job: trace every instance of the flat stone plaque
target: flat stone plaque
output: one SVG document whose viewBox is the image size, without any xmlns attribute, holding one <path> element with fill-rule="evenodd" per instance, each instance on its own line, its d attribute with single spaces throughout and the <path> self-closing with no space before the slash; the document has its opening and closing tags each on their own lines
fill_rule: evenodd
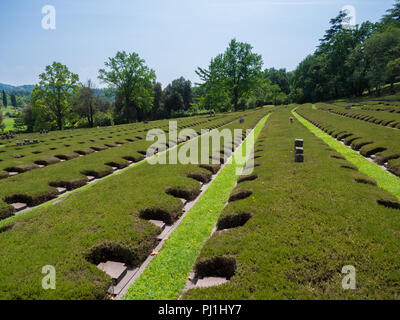
<svg viewBox="0 0 400 320">
<path fill-rule="evenodd" d="M 150 220 L 148 221 L 159 227 L 162 229 L 164 229 L 166 224 L 162 221 L 158 220 Z"/>
<path fill-rule="evenodd" d="M 295 147 L 303 147 L 303 143 L 304 143 L 303 139 L 296 139 L 295 142 Z"/>
<path fill-rule="evenodd" d="M 124 263 L 111 261 L 106 261 L 108 262 L 98 264 L 98 268 L 103 271 L 110 276 L 113 280 L 116 285 L 125 275 L 127 271 L 127 268 Z"/>
<path fill-rule="evenodd" d="M 229 281 L 225 278 L 219 277 L 207 277 L 205 278 L 197 280 L 196 287 L 204 288 L 221 285 Z"/>
<path fill-rule="evenodd" d="M 11 204 L 14 208 L 16 211 L 20 211 L 26 209 L 28 207 L 27 204 L 23 203 L 14 203 L 12 204 Z"/>
<path fill-rule="evenodd" d="M 64 193 L 68 190 L 65 188 L 61 187 L 57 187 L 57 189 L 59 193 L 60 194 Z"/>
</svg>

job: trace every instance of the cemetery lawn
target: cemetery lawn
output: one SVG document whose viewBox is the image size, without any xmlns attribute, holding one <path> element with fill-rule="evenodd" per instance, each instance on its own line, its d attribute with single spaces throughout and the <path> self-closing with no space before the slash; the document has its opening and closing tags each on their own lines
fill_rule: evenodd
<svg viewBox="0 0 400 320">
<path fill-rule="evenodd" d="M 235 163 L 234 157 L 232 163 L 227 163 L 226 165 L 205 192 L 187 214 L 182 222 L 178 227 L 171 235 L 157 256 L 152 260 L 143 273 L 133 284 L 124 298 L 126 300 L 146 300 L 150 299 L 163 300 L 177 299 L 184 288 L 190 271 L 196 258 L 201 250 L 201 246 L 210 234 L 234 186 L 237 179 L 237 172 L 244 164 Z M 269 116 L 269 114 L 259 122 L 254 130 L 254 136 L 257 137 Z M 234 152 L 250 155 L 251 147 L 246 147 L 247 140 Z"/>
<path fill-rule="evenodd" d="M 261 133 L 262 137 L 256 145 L 256 163 L 260 164 L 254 171 L 255 179 L 239 183 L 233 191 L 232 195 L 248 191 L 252 193 L 246 198 L 230 202 L 223 210 L 219 220 L 244 213 L 252 216 L 243 226 L 233 225 L 229 229 L 216 232 L 206 243 L 195 263 L 195 272 L 205 277 L 227 277 L 229 282 L 215 287 L 191 289 L 184 295 L 184 299 L 224 300 L 269 299 L 399 299 L 398 290 L 400 276 L 398 250 L 400 243 L 400 219 L 399 210 L 381 205 L 378 201 L 398 202 L 395 197 L 375 185 L 373 180 L 356 169 L 338 153 L 314 135 L 297 120 L 291 125 L 288 118 L 292 115 L 289 111 L 274 111 Z M 356 270 L 356 290 L 344 290 L 342 286 L 342 267 L 352 265 Z M 305 163 L 294 163 L 293 141 L 299 138 L 304 139 Z"/>
</svg>

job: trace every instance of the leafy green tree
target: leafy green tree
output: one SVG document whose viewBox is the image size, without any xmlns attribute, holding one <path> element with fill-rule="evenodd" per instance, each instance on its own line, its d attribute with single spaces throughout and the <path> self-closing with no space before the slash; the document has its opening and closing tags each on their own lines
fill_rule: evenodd
<svg viewBox="0 0 400 320">
<path fill-rule="evenodd" d="M 384 27 L 394 25 L 398 27 L 400 27 L 400 0 L 396 0 L 396 1 L 393 7 L 387 11 L 386 15 L 384 15 L 381 22 Z"/>
<path fill-rule="evenodd" d="M 0 112 L 0 131 L 3 131 L 5 127 L 4 123 L 3 122 L 3 115 L 1 111 Z"/>
<path fill-rule="evenodd" d="M 40 80 L 38 85 L 35 86 L 32 92 L 31 97 L 33 109 L 37 111 L 45 121 L 55 121 L 59 130 L 62 130 L 66 119 L 70 112 L 70 100 L 75 91 L 77 90 L 79 78 L 77 74 L 71 73 L 66 66 L 54 61 L 53 64 L 46 67 L 46 71 L 39 75 Z"/>
<path fill-rule="evenodd" d="M 219 55 L 211 60 L 208 69 L 198 68 L 196 72 L 207 89 L 207 94 L 218 99 L 218 104 L 226 105 L 225 101 L 228 92 L 230 99 L 230 104 L 236 112 L 238 109 L 240 100 L 251 92 L 261 74 L 261 70 L 263 62 L 261 56 L 252 52 L 253 47 L 250 44 L 239 42 L 233 39 L 224 53 Z"/>
<path fill-rule="evenodd" d="M 378 95 L 381 93 L 381 88 L 387 81 L 387 68 L 389 62 L 400 57 L 400 28 L 391 27 L 380 33 L 374 33 L 370 38 L 366 40 L 364 46 L 365 46 L 364 53 L 366 59 L 370 62 L 367 71 L 367 76 L 370 86 L 375 88 Z"/>
<path fill-rule="evenodd" d="M 11 102 L 11 106 L 16 107 L 18 106 L 17 103 L 16 97 L 14 93 L 11 93 L 10 98 Z"/>
<path fill-rule="evenodd" d="M 16 130 L 17 131 L 24 131 L 25 127 L 24 115 L 23 112 L 18 112 L 17 111 L 16 116 L 14 123 L 14 127 Z"/>
<path fill-rule="evenodd" d="M 5 91 L 3 89 L 2 93 L 2 97 L 3 105 L 5 107 L 7 107 L 7 96 Z"/>
<path fill-rule="evenodd" d="M 151 112 L 151 119 L 154 120 L 160 119 L 164 117 L 165 115 L 164 105 L 163 100 L 163 92 L 161 83 L 158 82 L 153 85 L 154 96 L 154 100 L 153 105 Z"/>
<path fill-rule="evenodd" d="M 289 94 L 290 92 L 290 86 L 288 72 L 287 74 L 286 69 L 280 69 L 278 70 L 274 68 L 269 68 L 271 69 L 265 69 L 264 73 L 264 77 L 270 79 L 271 83 L 279 86 L 284 93 Z"/>
<path fill-rule="evenodd" d="M 90 128 L 94 127 L 94 118 L 95 114 L 98 110 L 98 107 L 101 102 L 99 98 L 95 96 L 94 87 L 93 82 L 89 79 L 86 84 L 80 86 L 76 93 L 73 97 L 72 102 L 72 111 L 79 115 L 81 117 L 85 117 L 87 120 Z"/>
<path fill-rule="evenodd" d="M 391 86 L 391 93 L 395 93 L 394 87 L 394 83 L 398 78 L 400 75 L 400 58 L 398 58 L 388 62 L 386 70 L 387 79 L 389 82 Z"/>
<path fill-rule="evenodd" d="M 187 80 L 183 77 L 179 77 L 181 78 L 172 81 L 172 83 L 167 86 L 163 92 L 165 109 L 167 113 L 169 117 L 172 111 L 181 111 L 189 109 L 193 99 L 191 80 Z"/>
<path fill-rule="evenodd" d="M 144 114 L 150 110 L 152 106 L 154 97 L 153 92 L 153 83 L 156 79 L 155 72 L 147 67 L 144 60 L 136 53 L 127 54 L 124 50 L 123 52 L 117 52 L 116 56 L 108 59 L 105 63 L 106 69 L 99 69 L 99 79 L 109 85 L 109 92 L 118 96 L 118 104 L 116 103 L 117 110 L 123 114 L 128 123 L 136 119 L 141 121 Z"/>
</svg>

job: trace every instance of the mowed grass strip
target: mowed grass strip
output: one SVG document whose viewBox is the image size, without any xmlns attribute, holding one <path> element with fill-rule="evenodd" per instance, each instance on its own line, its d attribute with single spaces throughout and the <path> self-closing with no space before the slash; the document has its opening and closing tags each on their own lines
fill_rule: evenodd
<svg viewBox="0 0 400 320">
<path fill-rule="evenodd" d="M 400 159 L 400 153 L 400 131 L 396 129 L 377 125 L 363 121 L 349 118 L 319 110 L 314 110 L 307 105 L 297 107 L 296 112 L 304 118 L 325 132 L 348 145 L 353 149 L 360 152 L 361 155 L 373 158 L 375 162 L 381 165 L 385 165 L 390 171 L 396 175 L 400 176 L 400 169 L 393 160 Z"/>
<path fill-rule="evenodd" d="M 341 167 L 352 165 L 338 154 L 297 121 L 290 125 L 289 118 L 292 114 L 287 111 L 276 111 L 270 117 L 256 145 L 257 166 L 252 174 L 257 178 L 240 182 L 234 190 L 232 196 L 242 191 L 252 191 L 251 195 L 244 199 L 230 202 L 223 210 L 218 225 L 227 218 L 245 213 L 251 217 L 244 225 L 225 226 L 207 241 L 195 263 L 195 271 L 205 276 L 229 276 L 229 282 L 213 287 L 192 289 L 184 295 L 184 299 L 219 300 L 276 299 L 399 299 L 398 293 L 400 276 L 398 250 L 400 243 L 400 211 L 380 205 L 376 201 L 383 198 L 396 201 L 395 197 L 374 185 L 370 178 L 357 171 Z M 342 286 L 342 267 L 350 264 L 356 268 L 356 290 L 344 290 Z M 304 139 L 305 163 L 294 163 L 294 141 L 297 137 Z"/>
<path fill-rule="evenodd" d="M 124 298 L 126 300 L 173 299 L 177 299 L 184 288 L 187 280 L 188 275 L 192 268 L 195 260 L 200 251 L 202 245 L 210 234 L 217 220 L 220 213 L 229 197 L 229 195 L 234 186 L 237 179 L 237 170 L 241 168 L 244 164 L 236 163 L 233 156 L 232 162 L 227 164 L 201 197 L 186 215 L 184 219 L 165 244 L 160 253 L 152 260 L 143 273 L 134 283 L 129 289 Z M 251 146 L 246 139 L 240 148 L 236 149 L 235 153 L 246 152 L 248 157 Z M 255 137 L 257 137 L 269 116 L 265 116 L 257 125 L 254 130 Z"/>
<path fill-rule="evenodd" d="M 294 111 L 293 112 L 294 116 L 307 128 L 316 136 L 324 141 L 328 145 L 344 156 L 347 160 L 357 167 L 359 171 L 371 177 L 377 182 L 378 186 L 394 195 L 400 200 L 400 179 L 386 171 L 376 164 L 370 161 L 349 147 L 344 145 L 321 130 L 303 118 Z"/>
</svg>

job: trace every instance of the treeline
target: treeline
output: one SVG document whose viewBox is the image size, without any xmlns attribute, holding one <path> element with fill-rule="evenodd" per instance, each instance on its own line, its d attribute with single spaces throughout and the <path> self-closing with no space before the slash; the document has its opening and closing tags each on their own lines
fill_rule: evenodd
<svg viewBox="0 0 400 320">
<path fill-rule="evenodd" d="M 137 53 L 118 52 L 115 56 L 108 59 L 99 71 L 98 79 L 108 87 L 104 90 L 96 89 L 91 80 L 84 84 L 79 81 L 78 75 L 73 73 L 63 64 L 56 62 L 46 67 L 45 72 L 39 75 L 40 81 L 33 89 L 28 103 L 22 112 L 18 112 L 15 124 L 16 130 L 32 131 L 101 126 L 198 114 L 241 110 L 260 107 L 269 104 L 281 104 L 323 101 L 345 97 L 361 96 L 365 91 L 374 92 L 380 96 L 383 86 L 390 84 L 392 91 L 400 73 L 400 0 L 397 0 L 393 8 L 377 23 L 366 22 L 353 27 L 345 27 L 348 17 L 345 12 L 340 12 L 338 16 L 330 21 L 330 27 L 325 33 L 316 51 L 304 59 L 294 71 L 288 72 L 284 69 L 277 70 L 273 68 L 263 69 L 263 61 L 261 55 L 254 53 L 250 44 L 232 40 L 225 51 L 212 59 L 206 68 L 199 67 L 196 72 L 202 82 L 193 85 L 190 81 L 182 77 L 173 81 L 164 88 L 157 82 L 155 71 L 149 68 Z M 7 103 L 7 96 L 3 92 L 3 100 Z"/>
<path fill-rule="evenodd" d="M 309 56 L 301 62 L 295 71 L 290 75 L 291 81 L 291 99 L 296 102 L 304 102 L 330 100 L 345 97 L 359 97 L 365 92 L 374 92 L 377 96 L 381 95 L 383 86 L 390 84 L 391 92 L 394 93 L 394 84 L 400 75 L 400 1 L 397 0 L 393 8 L 388 11 L 379 22 L 373 23 L 368 21 L 354 27 L 344 27 L 348 22 L 346 13 L 342 12 L 335 18 L 330 21 L 330 27 L 326 32 L 314 54 Z"/>
</svg>

